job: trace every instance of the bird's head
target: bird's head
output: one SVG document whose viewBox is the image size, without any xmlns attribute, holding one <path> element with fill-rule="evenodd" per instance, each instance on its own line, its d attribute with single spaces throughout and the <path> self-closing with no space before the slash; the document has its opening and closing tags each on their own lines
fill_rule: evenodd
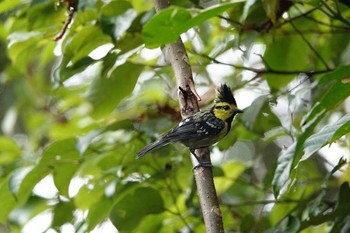
<svg viewBox="0 0 350 233">
<path fill-rule="evenodd" d="M 222 84 L 217 90 L 217 94 L 215 99 L 214 101 L 214 105 L 212 108 L 212 110 L 216 117 L 222 120 L 227 121 L 232 121 L 233 117 L 238 113 L 242 113 L 243 111 L 237 108 L 237 105 L 234 97 L 232 93 L 230 88 L 226 84 Z"/>
</svg>

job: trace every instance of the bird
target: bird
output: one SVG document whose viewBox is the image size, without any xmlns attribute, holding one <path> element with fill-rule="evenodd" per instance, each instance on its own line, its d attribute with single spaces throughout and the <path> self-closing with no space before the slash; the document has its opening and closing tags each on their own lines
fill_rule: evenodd
<svg viewBox="0 0 350 233">
<path fill-rule="evenodd" d="M 237 107 L 236 101 L 229 86 L 225 84 L 221 84 L 217 89 L 217 91 L 213 106 L 208 110 L 198 112 L 182 120 L 173 128 L 163 135 L 156 141 L 148 145 L 139 151 L 136 156 L 137 159 L 152 151 L 156 150 L 170 143 L 179 142 L 185 145 L 199 162 L 199 166 L 207 167 L 212 166 L 210 162 L 208 163 L 201 162 L 195 152 L 196 149 L 208 147 L 224 138 L 229 132 L 231 128 L 231 124 L 236 114 L 244 112 Z"/>
</svg>

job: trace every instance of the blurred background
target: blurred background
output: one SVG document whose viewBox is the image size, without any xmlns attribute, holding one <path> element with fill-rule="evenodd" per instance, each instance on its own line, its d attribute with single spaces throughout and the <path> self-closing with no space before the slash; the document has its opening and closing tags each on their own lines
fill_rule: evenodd
<svg viewBox="0 0 350 233">
<path fill-rule="evenodd" d="M 181 118 L 177 100 L 177 86 L 163 46 L 181 36 L 187 50 L 197 90 L 202 99 L 199 103 L 202 109 L 209 109 L 215 96 L 215 87 L 225 82 L 232 88 L 239 107 L 245 112 L 237 116 L 227 137 L 211 148 L 214 176 L 226 232 L 348 232 L 350 227 L 349 181 L 350 83 L 350 5 L 348 1 L 305 0 L 299 1 L 264 0 L 260 1 L 205 1 L 193 0 L 171 0 L 172 7 L 160 13 L 155 14 L 153 1 L 147 0 L 31 0 L 2 0 L 0 6 L 0 232 L 205 232 L 197 196 L 188 149 L 178 144 L 170 145 L 135 161 L 136 152 L 178 123 Z"/>
</svg>

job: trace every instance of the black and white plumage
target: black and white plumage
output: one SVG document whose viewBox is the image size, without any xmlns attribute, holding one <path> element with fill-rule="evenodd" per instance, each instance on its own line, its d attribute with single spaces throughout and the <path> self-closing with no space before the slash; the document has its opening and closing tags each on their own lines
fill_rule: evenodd
<svg viewBox="0 0 350 233">
<path fill-rule="evenodd" d="M 193 154 L 195 149 L 207 147 L 217 142 L 227 135 L 231 127 L 231 123 L 235 115 L 242 112 L 241 110 L 237 109 L 236 102 L 229 87 L 225 84 L 218 88 L 218 93 L 215 99 L 213 107 L 209 110 L 199 112 L 179 122 L 179 124 L 162 136 L 155 142 L 148 145 L 137 153 L 137 158 L 140 158 L 149 152 L 160 148 L 172 142 L 179 142 L 187 146 Z"/>
</svg>

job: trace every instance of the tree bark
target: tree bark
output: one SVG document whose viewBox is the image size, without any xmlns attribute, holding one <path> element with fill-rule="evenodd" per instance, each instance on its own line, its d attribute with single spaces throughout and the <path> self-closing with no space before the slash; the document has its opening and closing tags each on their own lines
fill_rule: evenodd
<svg viewBox="0 0 350 233">
<path fill-rule="evenodd" d="M 178 95 L 182 118 L 185 118 L 199 111 L 198 101 L 199 97 L 195 89 L 193 79 L 192 72 L 188 57 L 183 43 L 180 37 L 174 42 L 164 46 L 173 69 L 175 76 L 177 85 L 179 89 Z M 214 183 L 212 169 L 207 167 L 199 167 L 193 170 L 195 178 L 202 212 L 207 233 L 219 233 L 224 232 L 222 216 L 219 206 L 218 200 Z M 203 149 L 197 149 L 195 152 L 201 161 L 210 161 L 210 155 L 208 147 Z M 155 8 L 157 12 L 169 6 L 169 0 L 154 0 Z M 199 162 L 191 155 L 193 166 L 196 166 Z"/>
</svg>

